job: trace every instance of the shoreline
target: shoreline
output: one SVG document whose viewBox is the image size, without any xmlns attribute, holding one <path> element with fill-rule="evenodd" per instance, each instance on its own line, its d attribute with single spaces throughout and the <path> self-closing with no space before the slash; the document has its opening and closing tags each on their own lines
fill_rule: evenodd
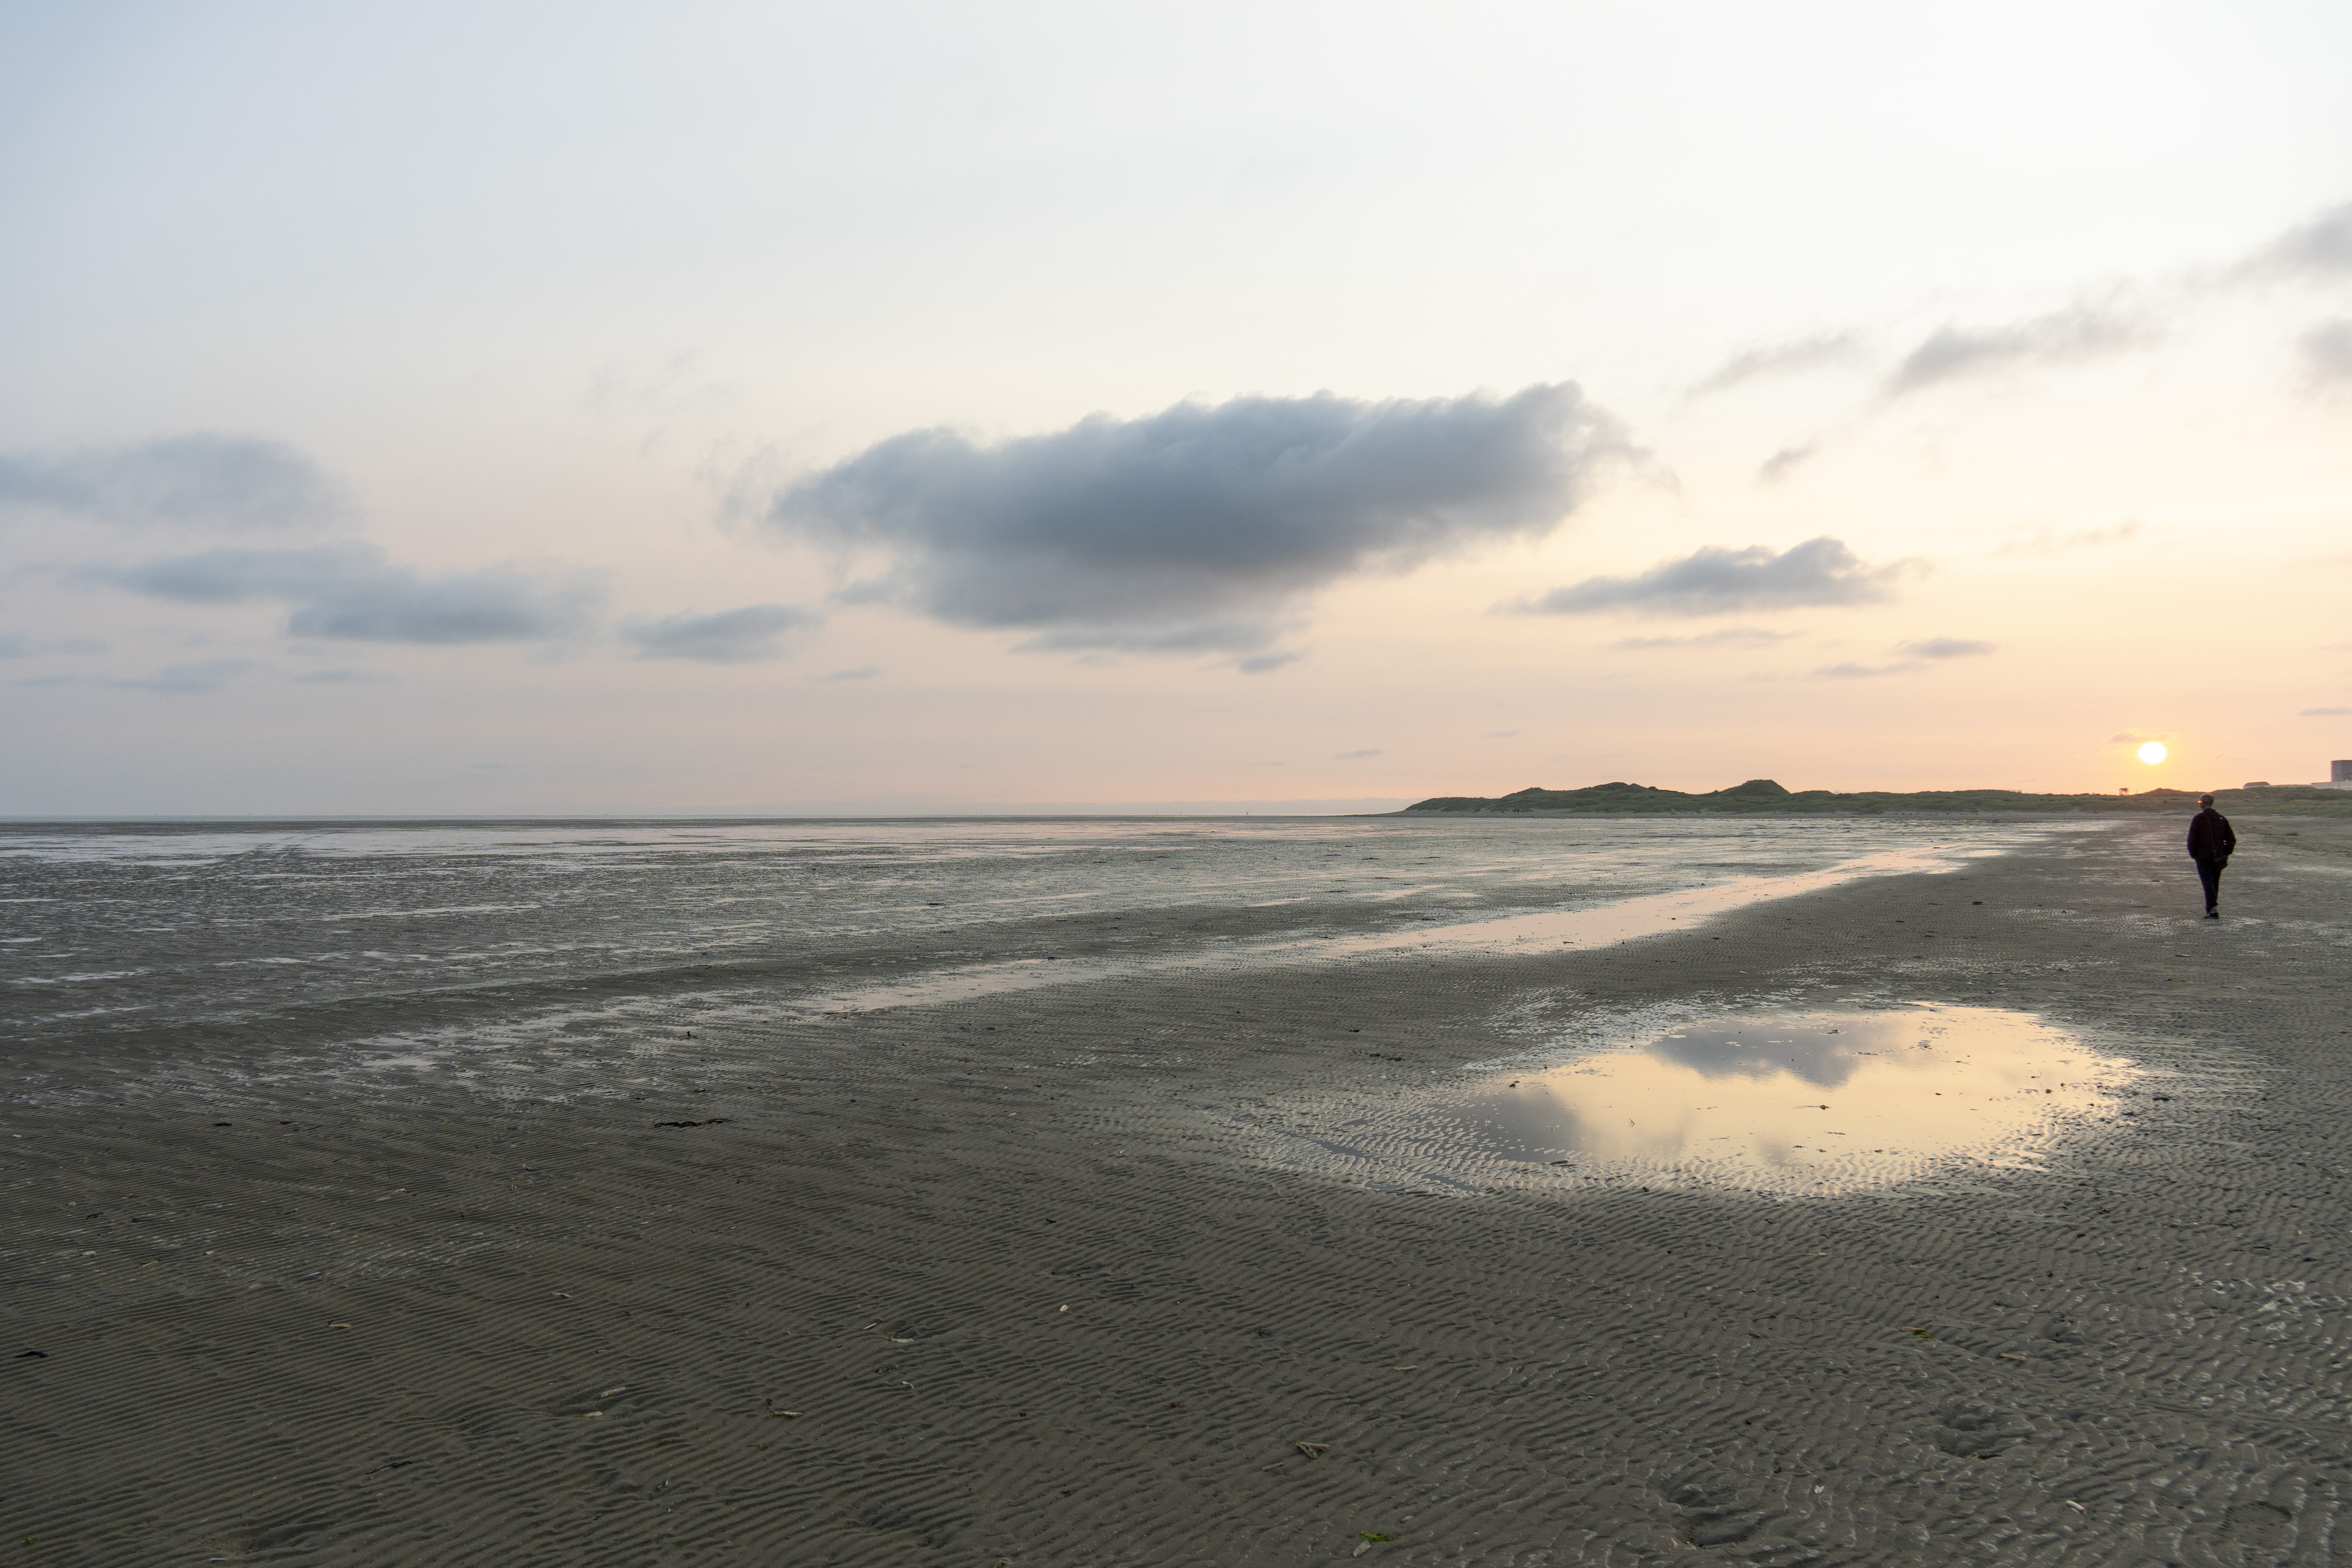
<svg viewBox="0 0 2352 1568">
<path fill-rule="evenodd" d="M 477 1079 L 337 1065 L 318 1041 L 215 1038 L 200 1060 L 157 1048 L 135 1072 L 57 1059 L 8 1115 L 12 1416 L 5 1526 L 24 1562 L 1017 1563 L 1316 1562 L 1695 1562 L 2326 1561 L 2352 1447 L 2332 1322 L 2352 1293 L 2346 885 L 2352 828 L 2310 820 L 2245 836 L 2218 925 L 2206 925 L 2170 821 L 2131 821 L 1929 876 L 1870 878 L 1713 916 L 1701 931 L 1538 955 L 1409 952 L 1292 970 L 1242 963 L 844 1015 L 719 1020 L 681 996 L 560 1048 L 630 1069 L 568 1099 L 556 1057 L 483 1058 Z M 1439 1079 L 1643 1005 L 1739 1006 L 1786 994 L 1850 1007 L 1922 998 L 2032 1012 L 2168 1076 L 2033 1172 L 1959 1172 L 1837 1199 L 1615 1190 L 1416 1197 L 1279 1168 L 1247 1127 L 1387 1073 Z"/>
</svg>

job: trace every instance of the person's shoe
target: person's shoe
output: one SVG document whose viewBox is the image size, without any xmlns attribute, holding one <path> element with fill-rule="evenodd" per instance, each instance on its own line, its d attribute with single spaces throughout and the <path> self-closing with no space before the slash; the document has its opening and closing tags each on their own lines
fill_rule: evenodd
<svg viewBox="0 0 2352 1568">
<path fill-rule="evenodd" d="M 2209 910 L 2203 918 L 2210 920 L 2218 920 L 2221 918 L 2217 910 Z"/>
</svg>

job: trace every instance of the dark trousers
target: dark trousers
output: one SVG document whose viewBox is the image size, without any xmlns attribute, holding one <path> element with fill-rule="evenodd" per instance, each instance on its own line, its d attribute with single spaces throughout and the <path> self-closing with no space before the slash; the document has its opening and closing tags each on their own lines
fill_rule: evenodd
<svg viewBox="0 0 2352 1568">
<path fill-rule="evenodd" d="M 2219 889 L 2223 865 L 2201 857 L 2196 858 L 2195 862 L 2203 889 L 2208 911 L 2217 909 Z"/>
</svg>

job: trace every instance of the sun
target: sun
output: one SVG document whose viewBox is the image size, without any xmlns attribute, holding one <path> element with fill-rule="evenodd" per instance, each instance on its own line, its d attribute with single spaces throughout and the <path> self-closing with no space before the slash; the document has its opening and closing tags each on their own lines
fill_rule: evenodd
<svg viewBox="0 0 2352 1568">
<path fill-rule="evenodd" d="M 2168 748 L 2161 742 L 2150 741 L 2139 745 L 2137 753 L 2139 762 L 2150 765 L 2160 764 L 2168 757 Z"/>
</svg>

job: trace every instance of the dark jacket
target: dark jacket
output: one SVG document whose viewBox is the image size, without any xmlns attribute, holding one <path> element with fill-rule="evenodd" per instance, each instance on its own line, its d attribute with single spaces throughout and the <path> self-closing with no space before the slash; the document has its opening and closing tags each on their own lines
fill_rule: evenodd
<svg viewBox="0 0 2352 1568">
<path fill-rule="evenodd" d="M 2187 851 L 2195 859 L 2216 862 L 2226 861 L 2234 850 L 2236 840 L 2229 821 L 2213 808 L 2208 805 L 2192 819 L 2188 831 Z"/>
</svg>

